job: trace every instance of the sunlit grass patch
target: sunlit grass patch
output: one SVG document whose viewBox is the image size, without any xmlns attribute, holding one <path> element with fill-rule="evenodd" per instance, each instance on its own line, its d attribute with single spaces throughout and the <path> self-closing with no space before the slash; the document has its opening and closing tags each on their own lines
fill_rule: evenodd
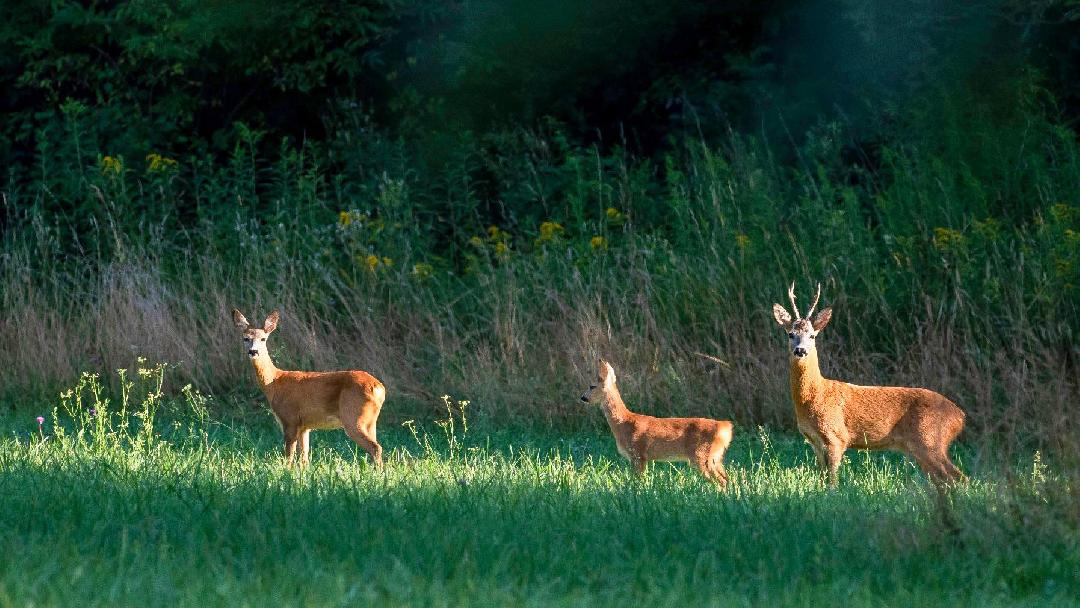
<svg viewBox="0 0 1080 608">
<path fill-rule="evenodd" d="M 386 469 L 377 471 L 341 432 L 316 432 L 310 468 L 288 468 L 281 457 L 278 432 L 265 415 L 226 423 L 191 414 L 183 400 L 166 404 L 147 427 L 135 416 L 124 427 L 117 408 L 105 409 L 110 420 L 60 414 L 38 434 L 36 421 L 8 416 L 0 422 L 7 431 L 0 443 L 0 526 L 9 531 L 0 541 L 0 596 L 18 603 L 192 605 L 238 600 L 248 604 L 282 603 L 565 604 L 616 605 L 628 602 L 707 605 L 802 605 L 840 596 L 850 605 L 878 605 L 883 597 L 919 603 L 1066 603 L 1078 592 L 1076 521 L 1068 521 L 1070 486 L 1054 471 L 1031 461 L 1012 471 L 983 471 L 971 483 L 939 496 L 914 468 L 895 456 L 850 452 L 837 490 L 825 490 L 803 441 L 775 429 L 737 433 L 726 461 L 732 477 L 728 492 L 720 492 L 687 465 L 656 463 L 639 479 L 616 453 L 611 436 L 495 427 L 451 407 L 445 419 L 382 427 L 380 435 L 388 450 Z M 98 423 L 107 428 L 105 443 L 91 441 Z"/>
</svg>

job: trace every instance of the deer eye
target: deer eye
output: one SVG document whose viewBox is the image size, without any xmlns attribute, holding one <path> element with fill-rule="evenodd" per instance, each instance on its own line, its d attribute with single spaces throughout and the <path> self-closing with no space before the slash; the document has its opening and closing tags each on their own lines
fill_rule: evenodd
<svg viewBox="0 0 1080 608">
<path fill-rule="evenodd" d="M 788 335 L 788 337 L 794 339 L 795 337 L 795 333 L 793 332 L 789 332 Z"/>
</svg>

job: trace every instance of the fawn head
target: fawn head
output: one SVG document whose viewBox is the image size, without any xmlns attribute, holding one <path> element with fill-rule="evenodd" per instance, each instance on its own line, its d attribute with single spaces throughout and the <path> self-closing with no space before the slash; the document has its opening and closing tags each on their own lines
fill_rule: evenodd
<svg viewBox="0 0 1080 608">
<path fill-rule="evenodd" d="M 814 311 L 820 299 L 821 291 L 819 282 L 815 299 L 805 318 L 801 316 L 795 304 L 794 282 L 788 292 L 794 314 L 794 319 L 782 305 L 773 303 L 773 315 L 778 324 L 788 332 L 790 351 L 793 357 L 800 359 L 810 354 L 815 347 L 815 340 L 818 333 L 828 324 L 832 313 L 831 308 L 825 308 L 815 316 Z"/>
<path fill-rule="evenodd" d="M 234 324 L 241 330 L 246 352 L 252 359 L 267 354 L 266 340 L 270 333 L 276 329 L 280 316 L 279 312 L 275 310 L 268 315 L 261 328 L 253 327 L 239 310 L 234 309 L 232 313 Z"/>
<path fill-rule="evenodd" d="M 614 370 L 611 365 L 601 358 L 598 362 L 598 374 L 596 384 L 591 384 L 581 397 L 581 401 L 587 403 L 591 403 L 597 390 L 602 391 L 615 387 L 616 378 Z"/>
</svg>

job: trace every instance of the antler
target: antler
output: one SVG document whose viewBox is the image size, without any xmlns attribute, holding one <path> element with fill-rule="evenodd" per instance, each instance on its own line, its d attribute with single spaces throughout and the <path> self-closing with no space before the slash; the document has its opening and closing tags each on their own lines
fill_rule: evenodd
<svg viewBox="0 0 1080 608">
<path fill-rule="evenodd" d="M 796 283 L 792 282 L 788 294 L 793 310 L 794 315 L 796 320 L 802 319 L 799 313 L 795 303 L 795 298 L 796 300 L 794 289 Z"/>
<path fill-rule="evenodd" d="M 817 285 L 817 290 L 816 294 L 815 299 L 806 316 L 808 319 L 812 317 L 815 309 L 819 301 L 821 293 L 821 285 L 819 282 Z"/>
</svg>

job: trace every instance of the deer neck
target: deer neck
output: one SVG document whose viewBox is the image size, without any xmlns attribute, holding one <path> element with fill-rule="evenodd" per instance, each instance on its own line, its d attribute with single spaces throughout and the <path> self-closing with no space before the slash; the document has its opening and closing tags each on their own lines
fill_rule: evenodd
<svg viewBox="0 0 1080 608">
<path fill-rule="evenodd" d="M 826 381 L 821 374 L 819 366 L 817 351 L 815 347 L 803 358 L 790 357 L 790 380 L 793 399 L 796 404 L 805 404 L 814 402 L 816 397 L 822 393 Z"/>
<path fill-rule="evenodd" d="M 604 390 L 604 398 L 602 406 L 605 416 L 611 426 L 627 421 L 631 414 L 625 405 L 617 388 L 613 386 Z"/>
<path fill-rule="evenodd" d="M 257 375 L 260 384 L 265 392 L 273 382 L 277 379 L 281 372 L 274 364 L 269 355 L 264 353 L 257 356 L 251 359 L 252 363 Z"/>
</svg>

